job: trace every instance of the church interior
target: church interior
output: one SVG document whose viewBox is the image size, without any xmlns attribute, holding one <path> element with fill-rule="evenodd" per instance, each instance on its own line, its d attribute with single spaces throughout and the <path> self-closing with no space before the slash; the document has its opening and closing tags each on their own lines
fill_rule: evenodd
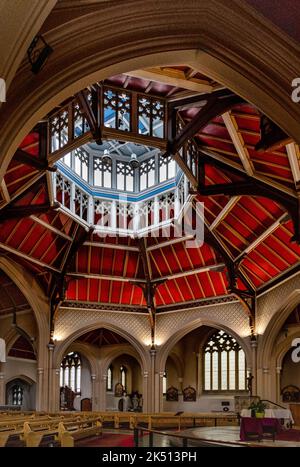
<svg viewBox="0 0 300 467">
<path fill-rule="evenodd" d="M 300 6 L 297 1 L 245 0 L 156 1 L 152 0 L 0 0 L 0 446 L 147 446 L 173 445 L 212 446 L 233 445 L 300 446 L 300 213 L 300 76 L 299 32 Z"/>
</svg>

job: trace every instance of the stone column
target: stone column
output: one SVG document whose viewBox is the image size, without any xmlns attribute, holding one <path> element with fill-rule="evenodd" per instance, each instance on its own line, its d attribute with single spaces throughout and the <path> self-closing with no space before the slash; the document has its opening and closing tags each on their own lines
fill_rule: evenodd
<svg viewBox="0 0 300 467">
<path fill-rule="evenodd" d="M 260 394 L 261 398 L 266 399 L 270 399 L 269 388 L 269 376 L 270 378 L 269 368 L 265 367 L 263 369 L 263 381 L 262 390 L 262 394 Z"/>
<path fill-rule="evenodd" d="M 197 377 L 196 382 L 196 389 L 198 397 L 201 396 L 201 395 L 203 391 L 203 383 L 201 375 L 202 375 L 202 370 L 201 372 L 202 366 L 202 353 L 197 353 L 196 355 L 197 359 L 196 368 L 197 373 L 196 374 Z"/>
<path fill-rule="evenodd" d="M 279 405 L 281 402 L 280 398 L 281 392 L 281 375 L 282 367 L 276 367 L 276 401 Z"/>
<path fill-rule="evenodd" d="M 145 412 L 149 411 L 149 403 L 148 398 L 149 390 L 148 392 L 149 379 L 149 375 L 148 371 L 144 371 L 143 374 L 143 412 Z"/>
<path fill-rule="evenodd" d="M 160 410 L 161 398 L 160 400 L 159 379 L 160 379 L 158 373 L 155 373 L 156 354 L 156 350 L 157 349 L 154 348 L 150 349 L 151 364 L 150 371 L 150 384 L 151 388 L 150 393 L 148 399 L 148 411 L 158 411 Z"/>
<path fill-rule="evenodd" d="M 55 412 L 53 411 L 59 410 L 59 406 L 56 410 L 55 405 L 55 389 L 54 384 L 55 378 L 53 374 L 54 369 L 53 368 L 53 353 L 55 346 L 52 342 L 47 345 L 48 349 L 48 366 L 49 370 L 48 377 L 48 410 L 51 412 Z M 39 402 L 38 399 L 37 402 Z"/>
<path fill-rule="evenodd" d="M 182 377 L 178 377 L 178 382 L 179 388 L 178 386 L 179 393 L 182 393 L 183 389 L 183 379 Z"/>
<path fill-rule="evenodd" d="M 250 341 L 251 348 L 252 354 L 252 369 L 251 373 L 253 377 L 252 384 L 252 393 L 253 395 L 257 395 L 257 342 L 256 338 Z"/>
<path fill-rule="evenodd" d="M 52 397 L 52 403 L 53 411 L 56 412 L 60 410 L 60 368 L 55 368 L 57 369 L 52 369 L 48 372 L 53 375 L 52 378 L 52 382 L 53 392 L 51 397 L 50 395 L 50 403 Z"/>
<path fill-rule="evenodd" d="M 106 395 L 107 379 L 107 375 L 105 372 L 100 378 L 98 392 L 98 410 L 101 411 L 105 411 L 106 409 Z"/>
<path fill-rule="evenodd" d="M 6 401 L 6 397 L 5 378 L 5 363 L 0 363 L 0 405 L 5 405 Z"/>
<path fill-rule="evenodd" d="M 92 411 L 95 411 L 98 403 L 98 398 L 96 394 L 95 385 L 96 376 L 95 374 L 91 374 L 91 395 L 92 407 Z"/>
<path fill-rule="evenodd" d="M 159 401 L 158 405 L 156 399 L 155 402 L 155 411 L 157 411 L 159 412 L 164 410 L 164 404 L 163 385 L 163 380 L 164 372 L 162 371 L 159 372 L 158 386 L 157 390 L 159 394 Z"/>
<path fill-rule="evenodd" d="M 44 373 L 44 369 L 42 368 L 37 368 L 37 384 L 36 403 L 36 410 L 38 411 L 42 411 L 44 407 L 43 406 L 43 385 Z"/>
</svg>

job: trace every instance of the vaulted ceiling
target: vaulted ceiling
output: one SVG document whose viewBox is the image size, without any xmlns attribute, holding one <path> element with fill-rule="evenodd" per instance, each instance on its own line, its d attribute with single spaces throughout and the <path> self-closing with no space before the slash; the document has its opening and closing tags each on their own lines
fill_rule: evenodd
<svg viewBox="0 0 300 467">
<path fill-rule="evenodd" d="M 189 248 L 187 244 L 170 234 L 168 238 L 145 238 L 145 249 L 148 271 L 146 271 L 139 240 L 128 237 L 98 237 L 96 233 L 88 232 L 72 217 L 53 202 L 45 141 L 45 131 L 39 126 L 24 139 L 9 166 L 2 185 L 0 211 L 0 252 L 22 264 L 35 275 L 49 297 L 56 287 L 63 292 L 65 303 L 78 306 L 111 305 L 147 312 L 145 297 L 141 287 L 147 280 L 147 273 L 155 287 L 154 303 L 158 311 L 170 306 L 231 295 L 232 290 L 231 267 L 238 270 L 234 287 L 240 291 L 251 290 L 257 293 L 299 269 L 300 247 L 293 239 L 295 232 L 295 219 L 291 214 L 298 199 L 299 149 L 292 141 L 286 141 L 269 150 L 257 150 L 256 146 L 261 140 L 259 111 L 253 105 L 240 101 L 226 111 L 215 115 L 191 136 L 198 149 L 198 160 L 203 170 L 203 184 L 194 195 L 194 201 L 204 201 L 206 236 L 203 246 Z M 106 80 L 107 84 L 164 97 L 175 106 L 177 101 L 192 98 L 189 104 L 180 108 L 179 113 L 183 128 L 195 120 L 203 104 L 197 105 L 196 97 L 222 91 L 222 87 L 186 66 L 163 69 L 142 70 L 126 75 L 119 75 Z"/>
</svg>

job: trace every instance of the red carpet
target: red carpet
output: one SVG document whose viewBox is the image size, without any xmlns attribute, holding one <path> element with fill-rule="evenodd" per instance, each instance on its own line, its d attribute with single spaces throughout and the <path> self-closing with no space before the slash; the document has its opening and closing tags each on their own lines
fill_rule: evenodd
<svg viewBox="0 0 300 467">
<path fill-rule="evenodd" d="M 280 432 L 276 436 L 276 440 L 289 441 L 300 442 L 300 430 L 292 429 L 289 430 Z"/>
<path fill-rule="evenodd" d="M 76 446 L 93 447 L 134 447 L 134 443 L 133 434 L 121 434 L 103 433 L 103 435 L 95 437 L 84 439 L 76 442 Z"/>
</svg>

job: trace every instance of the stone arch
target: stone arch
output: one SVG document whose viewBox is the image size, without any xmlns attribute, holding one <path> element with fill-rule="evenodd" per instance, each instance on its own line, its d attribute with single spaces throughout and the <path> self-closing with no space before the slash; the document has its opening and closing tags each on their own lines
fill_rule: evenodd
<svg viewBox="0 0 300 467">
<path fill-rule="evenodd" d="M 168 356 L 175 344 L 181 340 L 185 335 L 203 325 L 226 331 L 227 332 L 234 337 L 241 346 L 245 353 L 248 368 L 252 366 L 252 359 L 250 346 L 246 340 L 241 338 L 238 334 L 227 326 L 221 325 L 219 323 L 205 320 L 198 319 L 188 324 L 174 334 L 169 338 L 159 351 L 157 357 L 157 370 L 162 373 Z"/>
<path fill-rule="evenodd" d="M 104 374 L 106 374 L 107 370 L 112 362 L 118 357 L 124 354 L 128 355 L 136 359 L 139 364 L 141 368 L 141 371 L 145 371 L 145 370 L 142 359 L 140 357 L 137 351 L 130 346 L 126 344 L 124 345 L 123 343 L 122 348 L 120 344 L 118 348 L 111 350 L 106 357 L 102 360 L 101 365 L 103 375 Z"/>
<path fill-rule="evenodd" d="M 62 358 L 66 355 L 66 353 L 74 351 L 74 352 L 78 352 L 81 355 L 87 360 L 90 367 L 91 374 L 96 375 L 98 374 L 98 368 L 96 356 L 93 353 L 87 346 L 81 343 L 77 342 L 72 342 L 68 348 L 66 350 Z"/>
<path fill-rule="evenodd" d="M 58 368 L 63 355 L 68 347 L 79 337 L 84 334 L 90 331 L 100 328 L 105 328 L 114 332 L 125 338 L 128 342 L 132 345 L 139 356 L 142 363 L 142 368 L 148 368 L 150 359 L 146 352 L 146 349 L 133 337 L 126 331 L 122 329 L 117 326 L 110 323 L 101 322 L 99 323 L 94 323 L 88 326 L 81 328 L 70 335 L 66 339 L 56 346 L 53 357 L 53 362 L 54 368 Z"/>
<path fill-rule="evenodd" d="M 24 407 L 24 410 L 31 410 L 35 409 L 36 405 L 36 395 L 37 381 L 35 381 L 30 377 L 21 373 L 20 373 L 8 378 L 5 382 L 5 391 L 6 403 L 12 403 L 12 390 L 15 384 L 19 383 L 23 389 L 23 396 L 22 407 Z"/>
<path fill-rule="evenodd" d="M 20 380 L 24 381 L 30 385 L 37 383 L 33 379 L 28 376 L 22 374 L 18 374 L 16 375 L 15 375 L 6 380 L 5 383 L 6 385 L 15 380 Z"/>
<path fill-rule="evenodd" d="M 9 162 L 20 142 L 35 124 L 60 102 L 89 84 L 113 74 L 156 65 L 187 64 L 225 85 L 254 104 L 270 117 L 298 142 L 300 131 L 300 108 L 291 101 L 291 81 L 297 74 L 300 67 L 300 61 L 296 43 L 244 2 L 233 1 L 228 4 L 221 0 L 204 0 L 200 2 L 175 0 L 167 0 L 163 2 L 136 0 L 128 0 L 122 9 L 108 2 L 102 3 L 100 11 L 90 9 L 62 24 L 50 26 L 46 34 L 48 42 L 54 47 L 55 51 L 47 65 L 34 80 L 26 59 L 22 63 L 10 87 L 10 98 L 0 116 L 0 145 L 2 149 L 0 180 L 5 172 Z M 252 42 L 244 41 L 245 27 L 252 31 Z M 75 49 L 74 44 L 75 37 L 81 37 Z M 170 10 L 174 13 L 170 22 Z M 8 113 L 11 119 L 5 118 Z"/>
<path fill-rule="evenodd" d="M 19 333 L 15 328 L 11 328 L 6 334 L 4 338 L 6 342 L 6 353 L 7 357 L 10 350 L 20 336 L 24 336 L 25 340 L 26 338 L 32 347 L 37 357 L 37 352 L 36 343 L 31 340 L 29 334 L 28 336 L 27 332 L 22 329 L 21 331 L 23 332 Z"/>
<path fill-rule="evenodd" d="M 285 321 L 293 310 L 300 302 L 300 289 L 296 289 L 285 299 L 283 303 L 279 308 L 273 315 L 264 333 L 261 337 L 261 341 L 258 346 L 258 367 L 260 368 L 269 367 L 269 362 L 271 361 L 274 344 L 276 338 Z"/>
<path fill-rule="evenodd" d="M 31 275 L 21 266 L 6 258 L 2 257 L 0 260 L 0 267 L 10 278 L 16 285 L 25 297 L 33 311 L 37 326 L 38 332 L 38 345 L 39 349 L 47 344 L 49 339 L 49 327 L 48 320 L 49 306 L 48 301 L 43 292 Z"/>
<path fill-rule="evenodd" d="M 171 350 L 170 354 L 168 356 L 173 362 L 175 365 L 178 375 L 178 377 L 183 377 L 184 369 L 184 364 L 180 356 L 175 353 Z"/>
</svg>

